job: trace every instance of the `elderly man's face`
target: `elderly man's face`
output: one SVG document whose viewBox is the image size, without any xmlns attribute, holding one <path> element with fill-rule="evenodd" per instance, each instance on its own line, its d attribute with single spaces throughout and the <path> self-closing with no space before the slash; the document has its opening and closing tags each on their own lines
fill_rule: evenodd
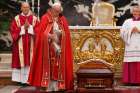
<svg viewBox="0 0 140 93">
<path fill-rule="evenodd" d="M 133 7 L 132 14 L 133 16 L 137 18 L 140 17 L 140 7 Z"/>
<path fill-rule="evenodd" d="M 23 14 L 27 15 L 29 13 L 30 9 L 30 5 L 27 3 L 23 3 L 21 6 L 21 10 L 23 13 Z"/>
<path fill-rule="evenodd" d="M 60 16 L 58 15 L 62 12 L 61 7 L 62 6 L 55 6 L 51 9 L 53 9 L 54 15 L 55 16 Z"/>
</svg>

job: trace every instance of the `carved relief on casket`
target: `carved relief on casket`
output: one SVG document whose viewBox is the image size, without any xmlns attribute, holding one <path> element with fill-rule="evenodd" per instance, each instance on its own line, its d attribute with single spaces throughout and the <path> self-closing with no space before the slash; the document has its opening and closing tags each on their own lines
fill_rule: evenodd
<svg viewBox="0 0 140 93">
<path fill-rule="evenodd" d="M 114 68 L 117 69 L 119 69 L 115 66 L 119 66 L 119 68 L 122 63 L 123 59 L 124 45 L 119 35 L 119 29 L 76 29 L 76 31 L 72 30 L 71 29 L 72 36 L 72 40 L 74 56 L 74 60 L 75 68 L 73 69 L 77 70 L 78 66 L 79 63 L 90 59 L 100 59 L 104 60 L 110 64 L 110 65 L 114 65 Z"/>
</svg>

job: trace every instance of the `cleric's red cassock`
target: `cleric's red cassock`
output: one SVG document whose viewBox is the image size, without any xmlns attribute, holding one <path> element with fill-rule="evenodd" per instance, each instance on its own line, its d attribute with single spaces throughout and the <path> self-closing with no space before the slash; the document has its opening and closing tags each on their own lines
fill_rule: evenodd
<svg viewBox="0 0 140 93">
<path fill-rule="evenodd" d="M 140 26 L 139 23 L 140 25 L 140 18 L 136 18 L 132 17 L 134 18 L 130 18 L 126 20 L 125 21 L 122 26 L 120 31 L 120 35 L 123 40 L 125 44 L 125 48 L 123 62 L 124 60 L 123 67 L 123 72 L 122 76 L 123 74 L 122 80 L 123 78 L 123 83 L 128 84 L 132 84 L 139 85 L 140 83 L 140 44 L 139 46 L 140 42 L 140 36 L 139 32 L 133 32 L 133 29 L 136 27 L 138 30 Z"/>
<path fill-rule="evenodd" d="M 125 62 L 123 65 L 123 83 L 130 84 L 140 84 L 140 62 Z"/>
<path fill-rule="evenodd" d="M 18 42 L 20 38 L 22 38 L 23 46 L 24 60 L 24 64 L 25 66 L 29 66 L 30 64 L 30 50 L 31 42 L 31 38 L 34 38 L 33 35 L 29 34 L 26 29 L 25 34 L 25 35 L 20 36 L 21 26 L 23 26 L 25 22 L 26 18 L 28 20 L 29 24 L 32 24 L 30 25 L 34 24 L 34 29 L 36 28 L 38 24 L 37 20 L 35 18 L 34 22 L 35 21 L 37 22 L 33 23 L 33 18 L 35 16 L 31 15 L 28 16 L 18 15 L 18 19 L 15 18 L 12 22 L 11 24 L 10 31 L 13 41 L 12 50 L 12 68 L 21 68 L 20 60 L 19 55 L 19 47 Z M 17 20 L 21 21 L 19 22 L 21 23 L 17 23 Z M 34 33 L 36 33 L 35 30 L 34 31 Z"/>
<path fill-rule="evenodd" d="M 69 31 L 67 22 L 64 16 L 59 15 L 59 26 L 61 26 L 62 31 L 61 44 L 61 48 L 62 52 L 61 55 L 60 60 L 55 60 L 54 62 L 58 63 L 60 68 L 58 69 L 60 70 L 56 69 L 58 65 L 50 65 L 53 64 L 49 62 L 49 59 L 53 57 L 50 57 L 50 55 L 49 50 L 51 49 L 50 45 L 51 46 L 48 42 L 48 33 L 50 33 L 52 31 L 53 27 L 53 19 L 50 11 L 49 11 L 42 17 L 39 28 L 39 32 L 36 39 L 35 47 L 33 56 L 33 60 L 30 71 L 29 78 L 29 84 L 34 85 L 32 86 L 37 86 L 48 87 L 49 80 L 52 78 L 54 79 L 58 79 L 58 88 L 66 89 L 68 90 L 72 90 L 73 88 L 73 66 L 72 53 L 71 42 L 70 35 L 70 31 Z M 61 77 L 57 77 L 58 74 Z M 52 66 L 51 68 L 49 67 Z"/>
</svg>

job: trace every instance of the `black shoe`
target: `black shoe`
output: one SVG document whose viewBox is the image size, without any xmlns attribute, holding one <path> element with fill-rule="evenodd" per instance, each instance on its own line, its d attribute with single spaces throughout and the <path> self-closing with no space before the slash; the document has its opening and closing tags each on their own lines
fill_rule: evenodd
<svg viewBox="0 0 140 93">
<path fill-rule="evenodd" d="M 23 83 L 19 84 L 23 87 L 25 87 L 29 86 L 29 85 L 25 83 Z"/>
</svg>

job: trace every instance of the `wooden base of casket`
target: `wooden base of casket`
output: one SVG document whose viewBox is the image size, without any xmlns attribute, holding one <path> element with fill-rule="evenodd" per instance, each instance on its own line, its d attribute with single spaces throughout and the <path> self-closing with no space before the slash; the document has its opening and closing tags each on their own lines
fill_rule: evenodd
<svg viewBox="0 0 140 93">
<path fill-rule="evenodd" d="M 108 88 L 104 89 L 97 89 L 99 88 L 95 89 L 91 89 L 81 88 L 77 88 L 76 93 L 115 93 L 115 90 L 114 90 L 110 88 L 106 89 Z"/>
<path fill-rule="evenodd" d="M 83 66 L 82 65 L 76 73 L 77 77 L 77 91 L 83 91 L 94 92 L 95 90 L 95 93 L 114 93 L 112 92 L 113 90 L 113 72 L 107 67 L 103 63 L 97 62 L 91 62 L 87 65 L 91 65 L 89 67 Z M 101 92 L 102 91 L 104 92 Z"/>
</svg>

